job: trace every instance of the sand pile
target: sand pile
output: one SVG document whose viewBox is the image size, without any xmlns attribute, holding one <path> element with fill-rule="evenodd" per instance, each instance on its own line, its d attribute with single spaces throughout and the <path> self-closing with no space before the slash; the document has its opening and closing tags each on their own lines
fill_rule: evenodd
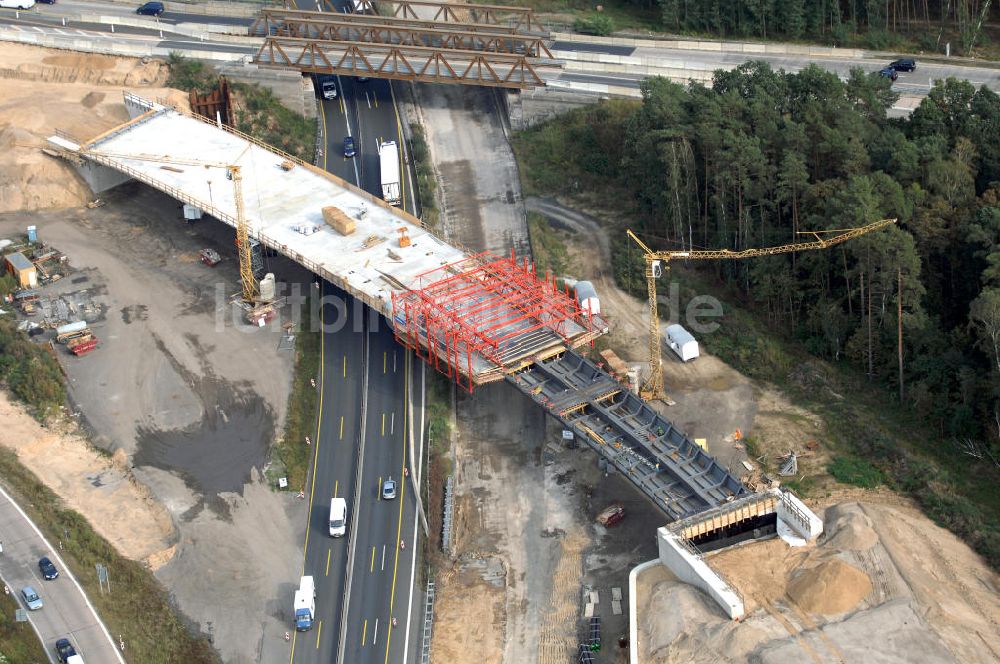
<svg viewBox="0 0 1000 664">
<path fill-rule="evenodd" d="M 43 154 L 38 148 L 59 129 L 82 143 L 130 119 L 122 102 L 124 87 L 141 95 L 188 109 L 186 93 L 160 87 L 165 84 L 168 72 L 165 62 L 60 51 L 10 43 L 0 43 L 0 147 L 7 158 L 0 161 L 0 212 L 81 206 L 95 196 L 68 163 Z"/>
<path fill-rule="evenodd" d="M 825 531 L 824 538 L 828 546 L 838 550 L 855 551 L 865 551 L 872 548 L 878 541 L 878 536 L 872 527 L 872 521 L 862 510 L 859 504 L 852 502 L 833 506 L 825 512 Z"/>
<path fill-rule="evenodd" d="M 872 591 L 870 578 L 862 571 L 837 559 L 830 559 L 812 568 L 800 571 L 788 584 L 787 594 L 798 606 L 809 613 L 827 615 L 844 613 L 853 609 Z"/>
</svg>

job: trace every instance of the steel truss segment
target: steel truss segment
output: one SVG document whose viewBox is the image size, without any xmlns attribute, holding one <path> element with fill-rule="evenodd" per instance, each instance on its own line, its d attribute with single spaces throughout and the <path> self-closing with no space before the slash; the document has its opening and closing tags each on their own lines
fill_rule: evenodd
<svg viewBox="0 0 1000 664">
<path fill-rule="evenodd" d="M 288 26 L 297 26 L 293 29 L 301 31 L 309 27 L 319 29 L 323 26 L 336 25 L 344 27 L 376 26 L 382 28 L 389 27 L 418 30 L 439 30 L 497 36 L 513 36 L 547 39 L 551 36 L 547 31 L 531 31 L 523 30 L 516 26 L 488 23 L 477 23 L 465 21 L 459 23 L 366 14 L 345 14 L 337 12 L 318 12 L 314 11 L 265 8 L 251 26 L 250 31 L 251 36 L 274 36 L 272 30 L 292 29 Z"/>
<path fill-rule="evenodd" d="M 375 74 L 384 78 L 436 82 L 446 82 L 512 88 L 525 88 L 546 85 L 525 56 L 509 54 L 487 54 L 477 51 L 444 50 L 424 47 L 396 46 L 274 37 L 269 37 L 258 51 L 253 61 L 258 66 L 298 70 L 307 72 L 347 74 Z M 367 71 L 356 68 L 344 68 L 331 63 L 343 62 L 348 55 L 364 61 L 369 67 Z M 448 78 L 441 75 L 442 65 L 450 73 Z M 289 57 L 292 52 L 298 53 L 298 57 Z"/>
</svg>

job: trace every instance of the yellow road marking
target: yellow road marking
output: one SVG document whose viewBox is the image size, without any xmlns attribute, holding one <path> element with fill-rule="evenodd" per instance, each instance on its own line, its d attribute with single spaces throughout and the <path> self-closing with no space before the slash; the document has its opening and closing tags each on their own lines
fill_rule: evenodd
<svg viewBox="0 0 1000 664">
<path fill-rule="evenodd" d="M 372 548 L 371 558 L 370 571 L 371 574 L 373 571 L 374 565 L 374 561 L 376 549 L 374 545 Z"/>
<path fill-rule="evenodd" d="M 346 377 L 346 353 L 343 358 L 343 377 L 347 378 Z"/>
<path fill-rule="evenodd" d="M 318 623 L 317 630 L 316 643 L 316 647 L 318 650 L 320 644 L 320 640 L 322 628 L 322 621 L 319 621 Z"/>
<path fill-rule="evenodd" d="M 342 113 L 342 114 L 346 114 L 346 108 L 344 100 L 344 97 L 341 93 L 340 98 L 340 105 Z"/>
<path fill-rule="evenodd" d="M 344 422 L 344 416 L 340 416 L 340 424 L 339 439 L 343 440 Z"/>
<path fill-rule="evenodd" d="M 329 571 L 331 559 L 332 550 L 328 548 L 328 552 L 326 564 L 325 576 L 329 576 Z"/>
<path fill-rule="evenodd" d="M 380 475 L 378 479 L 377 492 L 377 500 L 381 501 L 382 497 L 381 490 L 382 482 L 382 478 Z"/>
<path fill-rule="evenodd" d="M 381 421 L 381 434 L 384 438 L 385 434 L 385 414 L 383 411 Z"/>
<path fill-rule="evenodd" d="M 387 372 L 387 351 L 383 351 L 383 373 L 386 374 Z"/>
<path fill-rule="evenodd" d="M 367 619 L 365 619 L 363 625 L 362 646 L 363 647 L 364 647 L 366 643 L 367 625 Z"/>
<path fill-rule="evenodd" d="M 390 651 L 391 637 L 394 628 L 391 620 L 393 615 L 400 547 L 400 542 L 404 500 L 406 487 L 406 482 L 401 482 L 399 497 L 399 511 L 397 531 L 395 559 L 393 566 L 393 577 L 390 600 L 390 620 L 387 635 L 386 652 L 384 662 L 388 664 Z M 403 461 L 400 475 L 402 476 L 407 460 L 406 456 L 408 447 L 405 443 L 408 410 L 405 406 L 408 402 L 408 392 L 410 371 L 411 367 L 409 353 L 405 356 L 404 387 L 404 411 L 402 433 L 404 439 L 403 450 Z M 411 549 L 416 546 L 415 542 L 411 542 Z"/>
<path fill-rule="evenodd" d="M 339 484 L 339 480 L 335 480 L 335 487 L 333 495 L 334 499 L 338 496 Z"/>
<path fill-rule="evenodd" d="M 321 335 L 320 385 L 320 393 L 318 405 L 316 428 L 315 445 L 313 445 L 314 453 L 313 466 L 315 469 L 317 463 L 321 429 L 323 402 L 323 397 L 325 345 L 325 335 Z M 313 473 L 309 501 L 308 514 L 312 511 L 315 488 L 315 473 Z M 304 576 L 305 568 L 305 561 L 309 538 L 309 530 L 307 527 L 303 551 L 303 558 L 302 571 Z M 291 652 L 290 653 L 290 663 L 294 661 L 294 656 L 297 632 L 293 632 Z"/>
</svg>

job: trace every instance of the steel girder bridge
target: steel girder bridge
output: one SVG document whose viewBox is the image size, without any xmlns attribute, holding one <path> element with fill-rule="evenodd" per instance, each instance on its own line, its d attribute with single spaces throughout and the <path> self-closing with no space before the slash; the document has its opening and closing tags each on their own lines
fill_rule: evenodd
<svg viewBox="0 0 1000 664">
<path fill-rule="evenodd" d="M 332 13 L 265 8 L 250 29 L 250 35 L 265 37 L 252 62 L 259 66 L 315 73 L 373 77 L 423 82 L 450 83 L 521 89 L 546 85 L 540 69 L 560 67 L 548 47 L 548 33 L 539 30 L 529 31 L 525 26 L 538 26 L 529 9 L 472 5 L 454 5 L 423 0 L 378 2 L 378 9 L 393 15 Z M 433 18 L 419 18 L 417 10 Z"/>
</svg>

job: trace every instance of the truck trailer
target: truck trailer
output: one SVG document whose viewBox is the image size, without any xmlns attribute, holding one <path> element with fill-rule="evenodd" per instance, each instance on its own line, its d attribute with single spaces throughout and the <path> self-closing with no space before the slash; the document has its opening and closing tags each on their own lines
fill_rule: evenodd
<svg viewBox="0 0 1000 664">
<path fill-rule="evenodd" d="M 315 599 L 316 595 L 315 590 L 314 580 L 312 576 L 302 576 L 300 580 L 300 586 L 296 591 L 294 597 L 294 611 L 296 631 L 307 631 L 311 629 L 315 618 Z"/>
<path fill-rule="evenodd" d="M 398 206 L 401 202 L 401 194 L 398 147 L 394 141 L 386 141 L 379 144 L 379 152 L 382 194 L 384 200 L 391 205 Z"/>
</svg>

